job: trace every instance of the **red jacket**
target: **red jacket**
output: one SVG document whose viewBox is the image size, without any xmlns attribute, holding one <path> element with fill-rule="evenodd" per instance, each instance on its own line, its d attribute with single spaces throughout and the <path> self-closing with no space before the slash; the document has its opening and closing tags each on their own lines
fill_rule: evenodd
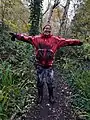
<svg viewBox="0 0 90 120">
<path fill-rule="evenodd" d="M 48 67 L 52 66 L 54 59 L 55 54 L 57 50 L 61 47 L 67 46 L 70 45 L 79 45 L 80 43 L 80 41 L 79 40 L 67 39 L 61 37 L 57 37 L 52 35 L 47 36 L 49 37 L 43 35 L 43 34 L 38 35 L 33 37 L 31 36 L 25 36 L 22 34 L 17 34 L 16 37 L 17 39 L 23 41 L 27 42 L 31 44 L 35 47 L 36 59 L 38 64 L 42 65 L 44 67 Z"/>
</svg>

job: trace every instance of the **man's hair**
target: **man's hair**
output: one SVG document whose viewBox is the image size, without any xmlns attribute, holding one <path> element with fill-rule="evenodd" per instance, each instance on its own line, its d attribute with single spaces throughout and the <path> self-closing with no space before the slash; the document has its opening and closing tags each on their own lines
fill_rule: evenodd
<svg viewBox="0 0 90 120">
<path fill-rule="evenodd" d="M 51 30 L 51 25 L 50 24 L 46 24 L 43 28 L 43 31 L 47 25 L 48 26 L 49 26 Z"/>
</svg>

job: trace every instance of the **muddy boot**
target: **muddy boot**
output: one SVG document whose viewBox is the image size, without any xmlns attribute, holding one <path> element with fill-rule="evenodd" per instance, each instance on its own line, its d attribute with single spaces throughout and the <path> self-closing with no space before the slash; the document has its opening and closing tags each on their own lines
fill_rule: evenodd
<svg viewBox="0 0 90 120">
<path fill-rule="evenodd" d="M 41 88 L 38 88 L 38 96 L 37 103 L 40 104 L 42 102 L 43 98 L 43 87 L 39 87 Z"/>
<path fill-rule="evenodd" d="M 49 102 L 53 104 L 54 102 L 55 104 L 55 100 L 53 94 L 53 87 L 52 86 L 48 86 L 49 98 Z"/>
<path fill-rule="evenodd" d="M 52 105 L 53 103 L 54 105 L 55 101 L 54 97 L 50 96 L 49 99 L 49 101 Z"/>
<path fill-rule="evenodd" d="M 42 96 L 38 96 L 37 104 L 41 104 L 43 99 L 43 97 Z"/>
</svg>

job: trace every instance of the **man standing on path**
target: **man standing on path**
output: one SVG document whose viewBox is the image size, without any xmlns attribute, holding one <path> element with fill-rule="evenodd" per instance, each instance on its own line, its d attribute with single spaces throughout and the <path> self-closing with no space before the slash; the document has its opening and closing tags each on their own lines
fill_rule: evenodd
<svg viewBox="0 0 90 120">
<path fill-rule="evenodd" d="M 10 33 L 11 37 L 12 36 L 11 38 L 14 42 L 15 38 L 22 41 L 29 43 L 34 46 L 36 55 L 36 63 L 37 77 L 37 81 L 38 97 L 38 103 L 41 103 L 43 99 L 43 90 L 44 82 L 44 78 L 46 78 L 46 82 L 48 87 L 49 97 L 49 99 L 50 103 L 54 103 L 53 88 L 53 71 L 52 67 L 55 55 L 55 54 L 60 47 L 62 47 L 70 45 L 70 46 L 75 45 L 82 45 L 83 43 L 79 40 L 67 39 L 60 37 L 53 36 L 51 33 L 51 25 L 47 24 L 48 25 L 44 26 L 42 34 L 34 36 L 26 36 L 22 34 L 20 34 Z"/>
</svg>

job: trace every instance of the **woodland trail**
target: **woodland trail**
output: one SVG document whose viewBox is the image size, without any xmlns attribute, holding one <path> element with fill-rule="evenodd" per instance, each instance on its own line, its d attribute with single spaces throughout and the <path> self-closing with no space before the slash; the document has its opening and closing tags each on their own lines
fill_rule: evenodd
<svg viewBox="0 0 90 120">
<path fill-rule="evenodd" d="M 25 120 L 75 120 L 73 116 L 74 116 L 71 106 L 71 103 L 70 98 L 71 94 L 72 94 L 70 89 L 68 85 L 61 74 L 56 71 L 55 74 L 55 81 L 54 79 L 55 87 L 54 92 L 55 100 L 56 102 L 52 105 L 49 103 L 48 98 L 47 86 L 45 84 L 44 91 L 44 99 L 42 103 L 43 104 L 38 105 L 36 104 L 30 108 L 30 109 L 26 116 Z"/>
</svg>

